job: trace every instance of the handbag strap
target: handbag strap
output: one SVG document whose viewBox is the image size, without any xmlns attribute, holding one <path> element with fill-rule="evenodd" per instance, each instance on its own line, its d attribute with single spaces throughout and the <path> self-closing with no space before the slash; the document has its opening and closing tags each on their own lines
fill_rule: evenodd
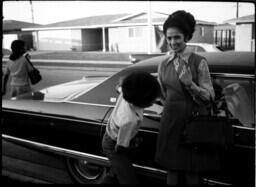
<svg viewBox="0 0 256 187">
<path fill-rule="evenodd" d="M 25 57 L 27 61 L 32 67 L 34 70 L 34 67 L 32 63 L 29 58 L 29 54 L 26 54 Z"/>
</svg>

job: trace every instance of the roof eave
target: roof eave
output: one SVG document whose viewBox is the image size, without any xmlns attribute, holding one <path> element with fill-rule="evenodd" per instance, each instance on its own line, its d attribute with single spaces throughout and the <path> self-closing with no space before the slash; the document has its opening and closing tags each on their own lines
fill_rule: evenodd
<svg viewBox="0 0 256 187">
<path fill-rule="evenodd" d="M 27 28 L 23 28 L 20 30 L 25 31 L 32 31 L 49 30 L 57 30 L 74 29 L 90 29 L 97 28 L 114 27 L 118 27 L 135 26 L 145 26 L 149 23 L 144 22 L 146 23 L 122 23 L 104 24 L 95 25 L 87 26 L 71 26 L 53 27 L 49 27 Z M 163 22 L 153 22 L 152 25 L 163 25 Z M 201 23 L 199 24 L 205 25 L 209 25 L 214 26 L 211 24 Z"/>
<path fill-rule="evenodd" d="M 256 21 L 252 19 L 248 20 L 242 20 L 234 22 L 237 24 L 238 23 L 252 23 Z"/>
<path fill-rule="evenodd" d="M 114 27 L 118 27 L 135 26 L 145 26 L 148 24 L 146 23 L 127 23 L 123 24 L 106 24 L 100 25 L 84 26 L 74 26 L 58 27 L 51 27 L 35 28 L 22 28 L 22 31 L 32 31 L 49 30 L 57 30 L 74 29 L 90 29 L 97 28 Z M 155 25 L 161 25 L 164 23 L 160 22 L 155 22 L 151 24 Z"/>
</svg>

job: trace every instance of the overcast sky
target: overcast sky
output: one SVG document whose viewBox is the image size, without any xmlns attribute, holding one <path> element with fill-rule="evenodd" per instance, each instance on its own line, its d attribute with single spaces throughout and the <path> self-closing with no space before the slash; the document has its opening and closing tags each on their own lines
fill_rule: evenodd
<svg viewBox="0 0 256 187">
<path fill-rule="evenodd" d="M 221 23 L 226 20 L 231 19 L 236 17 L 236 2 L 211 2 L 199 1 L 195 2 L 189 1 L 151 1 L 150 3 L 147 1 L 32 1 L 34 16 L 34 23 L 46 24 L 86 17 L 97 15 L 115 14 L 124 13 L 134 13 L 146 11 L 148 10 L 148 5 L 151 4 L 151 10 L 167 13 L 169 14 L 180 9 L 188 11 L 194 15 L 197 20 L 207 21 Z M 32 22 L 31 9 L 29 1 L 3 1 L 3 12 L 4 20 L 17 20 L 21 21 Z M 239 3 L 239 16 L 243 16 L 253 14 L 255 14 L 255 7 L 253 3 Z"/>
</svg>

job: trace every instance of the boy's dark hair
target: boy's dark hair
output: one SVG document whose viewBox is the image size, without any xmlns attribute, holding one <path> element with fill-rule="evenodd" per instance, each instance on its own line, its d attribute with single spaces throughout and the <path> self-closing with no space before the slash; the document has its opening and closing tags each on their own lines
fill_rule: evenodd
<svg viewBox="0 0 256 187">
<path fill-rule="evenodd" d="M 156 98 L 160 96 L 160 86 L 156 78 L 149 73 L 142 71 L 136 71 L 129 74 L 125 77 L 122 80 L 121 85 L 124 99 L 128 102 L 133 104 L 138 107 L 145 108 L 145 107 L 149 107 Z"/>
<path fill-rule="evenodd" d="M 195 26 L 196 22 L 193 15 L 188 12 L 187 12 L 183 10 L 179 10 L 171 14 L 164 23 L 163 28 L 164 35 L 166 35 L 166 33 L 167 29 L 171 27 L 175 27 L 179 29 L 189 41 L 191 39 L 195 30 Z"/>
<path fill-rule="evenodd" d="M 17 59 L 25 53 L 24 48 L 26 44 L 23 40 L 14 40 L 11 45 L 12 52 L 9 58 L 11 59 L 9 60 L 15 60 Z"/>
</svg>

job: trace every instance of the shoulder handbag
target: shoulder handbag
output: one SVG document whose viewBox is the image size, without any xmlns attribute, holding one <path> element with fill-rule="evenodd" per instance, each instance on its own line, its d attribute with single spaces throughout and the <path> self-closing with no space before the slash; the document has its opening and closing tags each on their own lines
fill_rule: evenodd
<svg viewBox="0 0 256 187">
<path fill-rule="evenodd" d="M 225 116 L 217 116 L 217 107 L 216 102 L 211 98 L 209 107 L 207 107 L 208 111 L 208 115 L 200 115 L 193 113 L 191 117 L 185 122 L 182 139 L 182 143 L 187 146 L 200 148 L 207 149 L 217 148 L 218 149 L 225 149 L 230 146 L 233 142 L 233 131 L 231 123 L 229 122 L 228 113 L 225 109 Z M 176 69 L 177 75 L 178 73 Z"/>
<path fill-rule="evenodd" d="M 33 66 L 33 65 L 30 61 L 27 55 L 25 57 L 30 65 L 32 66 L 33 70 L 29 71 L 28 73 L 29 79 L 30 77 L 31 84 L 34 84 L 32 85 L 36 84 L 41 81 L 42 77 L 39 70 Z"/>
<path fill-rule="evenodd" d="M 232 145 L 233 143 L 233 129 L 228 117 L 227 110 L 225 116 L 218 116 L 211 111 L 209 111 L 209 115 L 192 115 L 192 117 L 188 119 L 185 123 L 183 134 L 183 143 L 188 146 L 207 149 L 217 148 L 218 149 L 225 149 Z"/>
</svg>

